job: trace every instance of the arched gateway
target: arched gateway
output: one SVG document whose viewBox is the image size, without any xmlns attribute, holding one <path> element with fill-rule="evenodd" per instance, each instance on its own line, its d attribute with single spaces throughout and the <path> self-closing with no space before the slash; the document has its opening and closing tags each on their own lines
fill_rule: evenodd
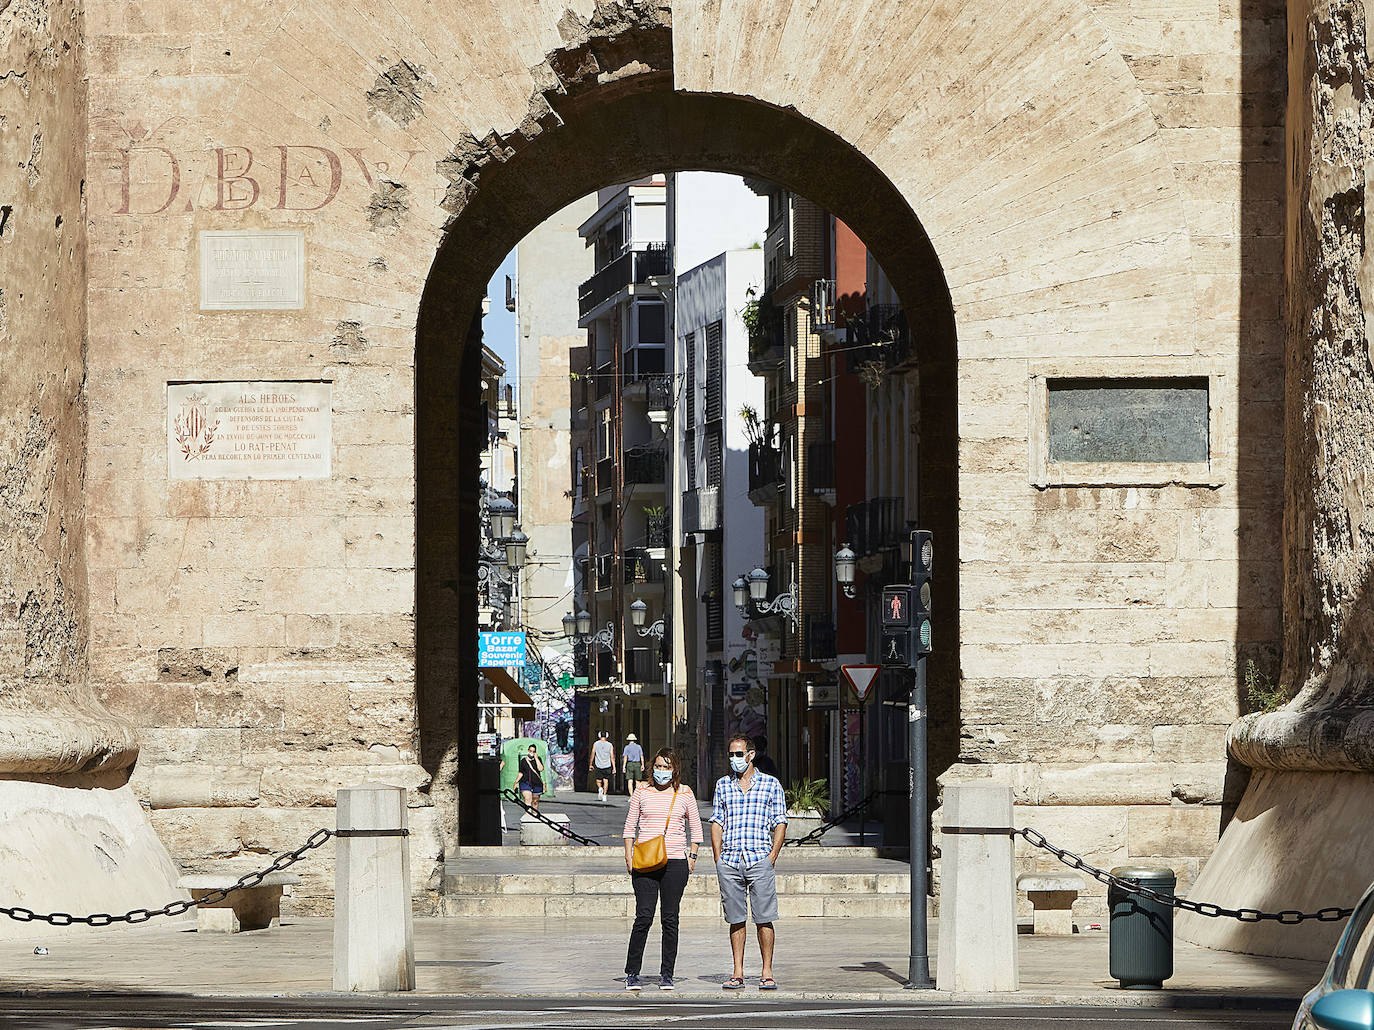
<svg viewBox="0 0 1374 1030">
<path fill-rule="evenodd" d="M 1284 12 L 1278 3 L 1203 6 L 1183 19 L 1174 7 L 1053 0 L 1031 5 L 893 0 L 569 0 L 565 3 L 260 3 L 241 24 L 216 8 L 184 14 L 205 24 L 136 24 L 95 0 L 84 21 L 0 37 L 34 72 L 23 115 L 44 127 L 25 175 L 86 267 L 60 273 L 44 262 L 37 217 L 19 219 L 32 296 L 55 283 L 86 324 L 65 324 L 31 383 L 6 379 L 7 442 L 32 410 L 40 439 L 54 396 L 84 402 L 72 365 L 85 369 L 90 433 L 51 431 L 52 452 L 14 445 L 22 498 L 64 454 L 87 459 L 86 490 L 49 482 L 42 510 L 73 536 L 66 550 L 39 532 L 3 557 L 14 581 L 1 629 L 21 641 L 71 639 L 70 660 L 60 667 L 11 648 L 3 672 L 15 738 L 58 695 L 129 720 L 142 747 L 129 786 L 107 783 L 112 805 L 139 796 L 165 846 L 181 861 L 293 843 L 341 783 L 377 778 L 413 787 L 416 869 L 422 881 L 462 834 L 475 650 L 475 499 L 473 319 L 491 272 L 522 235 L 578 195 L 649 172 L 691 168 L 743 172 L 782 183 L 834 211 L 862 236 L 902 296 L 920 353 L 922 512 L 940 542 L 938 712 L 948 778 L 988 776 L 1014 784 L 1028 821 L 1095 860 L 1164 857 L 1191 883 L 1240 793 L 1224 747 L 1248 661 L 1272 676 L 1279 632 L 1282 461 L 1281 199 Z M 328 456 L 287 477 L 206 472 L 196 405 L 229 383 L 244 411 L 281 396 L 324 417 Z M 96 742 L 66 763 L 0 744 L 17 807 L 25 790 L 104 763 L 127 768 L 135 753 Z M 1150 391 L 1168 387 L 1203 398 L 1202 450 L 1183 461 L 1155 447 Z M 1092 461 L 1064 457 L 1063 390 L 1102 390 L 1111 447 Z M 37 337 L 50 318 L 6 282 L 11 338 Z M 23 598 L 71 597 L 69 621 L 26 622 Z M 159 901 L 118 872 L 108 882 L 110 900 Z M 43 44 L 67 33 L 73 58 L 42 63 Z M 90 74 L 87 106 L 55 104 Z M 327 905 L 326 878 L 303 891 L 307 904 Z M 61 741 L 87 740 L 75 713 Z M 39 154 L 86 153 L 68 168 Z"/>
</svg>

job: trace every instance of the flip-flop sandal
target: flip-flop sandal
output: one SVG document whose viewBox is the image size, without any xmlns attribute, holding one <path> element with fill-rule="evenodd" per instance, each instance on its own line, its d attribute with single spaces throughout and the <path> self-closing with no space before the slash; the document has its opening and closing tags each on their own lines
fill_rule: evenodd
<svg viewBox="0 0 1374 1030">
<path fill-rule="evenodd" d="M 722 985 L 722 989 L 727 990 L 736 990 L 741 989 L 745 986 L 744 979 L 737 977 L 732 977 Z"/>
<path fill-rule="evenodd" d="M 777 990 L 778 986 L 776 982 L 773 978 L 765 978 L 760 981 L 759 990 Z"/>
</svg>

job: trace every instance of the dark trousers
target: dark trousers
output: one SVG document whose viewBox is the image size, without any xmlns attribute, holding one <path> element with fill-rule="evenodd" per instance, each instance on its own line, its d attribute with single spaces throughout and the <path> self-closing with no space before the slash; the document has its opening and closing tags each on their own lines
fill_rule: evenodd
<svg viewBox="0 0 1374 1030">
<path fill-rule="evenodd" d="M 632 880 L 636 901 L 636 913 L 630 937 L 625 971 L 627 975 L 639 975 L 648 934 L 653 923 L 655 907 L 661 903 L 662 937 L 660 976 L 671 978 L 674 974 L 678 946 L 680 905 L 689 876 L 689 862 L 685 859 L 669 859 L 664 868 L 650 873 L 633 873 Z"/>
</svg>

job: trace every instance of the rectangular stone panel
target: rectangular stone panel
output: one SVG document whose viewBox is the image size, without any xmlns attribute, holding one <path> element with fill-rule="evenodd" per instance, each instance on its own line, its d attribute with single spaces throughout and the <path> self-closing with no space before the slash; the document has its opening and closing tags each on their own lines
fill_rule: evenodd
<svg viewBox="0 0 1374 1030">
<path fill-rule="evenodd" d="M 1176 378 L 1145 378 L 1055 379 L 1048 381 L 1049 461 L 1054 462 L 1205 462 L 1209 460 L 1209 391 L 1206 377 L 1180 377 Z"/>
<path fill-rule="evenodd" d="M 327 381 L 281 381 L 273 382 L 221 382 L 169 383 L 167 387 L 167 425 L 168 471 L 170 480 L 268 480 L 329 479 L 331 471 L 331 383 Z"/>
<path fill-rule="evenodd" d="M 299 230 L 200 231 L 200 309 L 207 311 L 230 310 L 301 310 L 305 304 L 305 261 L 304 232 Z"/>
</svg>

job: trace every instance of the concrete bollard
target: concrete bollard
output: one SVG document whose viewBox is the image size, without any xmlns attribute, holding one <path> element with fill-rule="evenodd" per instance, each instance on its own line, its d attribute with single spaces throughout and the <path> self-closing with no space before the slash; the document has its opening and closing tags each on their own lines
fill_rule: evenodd
<svg viewBox="0 0 1374 1030">
<path fill-rule="evenodd" d="M 1012 827 L 1012 793 L 1010 787 L 990 785 L 963 785 L 945 787 L 941 829 L 942 867 L 936 985 L 940 990 L 960 992 L 998 992 L 1019 990 L 1013 849 L 1013 839 L 1006 831 Z"/>
<path fill-rule="evenodd" d="M 337 798 L 333 988 L 338 991 L 406 991 L 415 989 L 415 974 L 406 796 L 405 788 L 373 784 L 339 789 Z"/>
</svg>

